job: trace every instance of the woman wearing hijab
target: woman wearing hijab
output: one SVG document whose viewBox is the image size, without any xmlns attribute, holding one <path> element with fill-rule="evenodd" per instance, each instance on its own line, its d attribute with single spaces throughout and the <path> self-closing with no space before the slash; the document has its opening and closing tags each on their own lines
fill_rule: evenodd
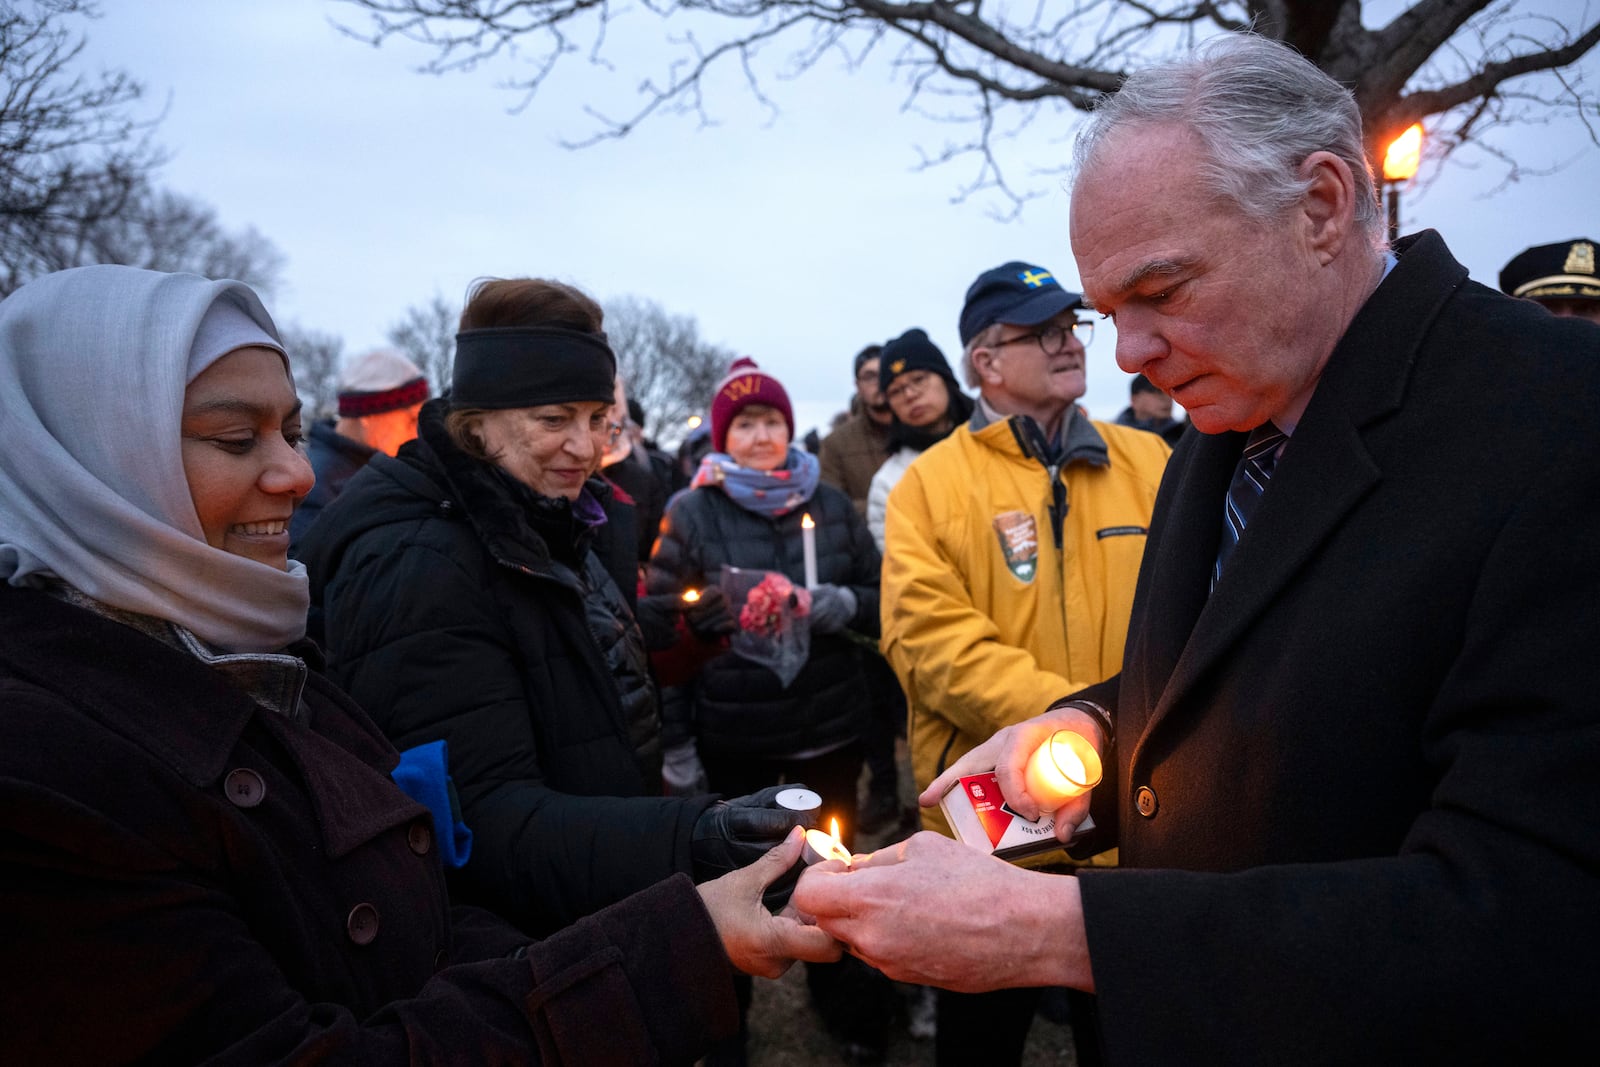
<svg viewBox="0 0 1600 1067">
<path fill-rule="evenodd" d="M 774 791 L 721 804 L 713 795 L 662 796 L 660 718 L 645 643 L 620 587 L 591 547 L 605 522 L 611 487 L 597 473 L 608 435 L 616 362 L 602 329 L 602 309 L 584 293 L 560 282 L 523 278 L 484 280 L 475 286 L 462 313 L 450 393 L 423 405 L 416 437 L 395 458 L 375 457 L 319 519 L 303 545 L 331 674 L 374 718 L 398 748 L 444 740 L 474 849 L 456 884 L 463 901 L 489 906 L 532 934 L 546 933 L 680 871 L 704 881 L 763 854 L 795 825 L 795 814 L 770 807 Z"/>
<path fill-rule="evenodd" d="M 713 394 L 710 423 L 713 449 L 702 461 L 689 489 L 670 504 L 646 576 L 650 594 L 673 594 L 719 581 L 722 566 L 782 573 L 796 588 L 806 586 L 802 523 L 808 514 L 813 522 L 817 584 L 811 587 L 809 614 L 797 624 L 809 626 L 809 657 L 788 684 L 771 669 L 730 651 L 707 661 L 693 680 L 664 694 L 669 727 L 681 739 L 667 758 L 673 763 L 697 755 L 712 789 L 735 794 L 802 780 L 822 796 L 822 826 L 837 816 L 846 845 L 853 839 L 857 784 L 862 768 L 862 735 L 873 713 L 864 667 L 878 632 L 879 554 L 852 503 L 842 491 L 821 482 L 818 457 L 793 445 L 793 408 L 781 383 L 746 357 L 737 361 Z M 848 987 L 829 977 L 835 970 L 809 968 L 814 995 L 834 1032 L 866 1057 L 882 1054 L 888 1016 L 881 993 L 888 983 Z"/>
<path fill-rule="evenodd" d="M 884 525 L 888 495 L 917 456 L 971 418 L 974 401 L 961 391 L 945 357 L 921 329 L 910 329 L 884 346 L 879 365 L 879 388 L 884 393 L 893 415 L 888 441 L 889 457 L 876 473 L 869 488 L 866 520 L 881 553 L 885 545 Z"/>
<path fill-rule="evenodd" d="M 302 640 L 308 596 L 305 569 L 287 559 L 289 518 L 313 482 L 300 445 L 300 407 L 281 344 L 262 305 L 243 284 L 100 265 L 45 276 L 0 303 L 0 635 L 0 968 L 9 977 L 0 1005 L 0 1063 L 190 1063 L 687 1062 L 737 1023 L 728 963 L 765 974 L 782 972 L 781 953 L 827 959 L 819 931 L 764 916 L 759 889 L 799 855 L 798 837 L 751 868 L 696 889 L 674 878 L 536 945 L 487 913 L 448 907 L 431 815 L 389 779 L 399 757 L 364 713 L 319 674 L 315 648 Z"/>
</svg>

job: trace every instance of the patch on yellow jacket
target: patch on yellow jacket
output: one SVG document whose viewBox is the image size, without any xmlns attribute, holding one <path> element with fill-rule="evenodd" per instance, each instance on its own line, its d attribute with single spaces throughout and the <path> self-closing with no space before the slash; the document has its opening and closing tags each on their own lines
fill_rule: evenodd
<svg viewBox="0 0 1600 1067">
<path fill-rule="evenodd" d="M 1037 524 L 1033 515 L 1019 510 L 1001 512 L 992 520 L 1006 564 L 1013 575 L 1023 582 L 1031 582 L 1037 570 L 1038 542 Z"/>
</svg>

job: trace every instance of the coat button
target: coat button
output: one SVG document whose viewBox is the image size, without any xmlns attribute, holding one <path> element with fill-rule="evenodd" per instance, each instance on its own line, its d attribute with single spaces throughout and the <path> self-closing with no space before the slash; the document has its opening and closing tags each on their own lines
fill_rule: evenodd
<svg viewBox="0 0 1600 1067">
<path fill-rule="evenodd" d="M 379 925 L 379 915 L 376 908 L 369 903 L 361 903 L 351 910 L 347 918 L 347 934 L 356 945 L 368 945 L 375 939 Z"/>
<path fill-rule="evenodd" d="M 1140 815 L 1149 818 L 1154 816 L 1158 807 L 1157 797 L 1153 790 L 1147 786 L 1140 786 L 1136 792 L 1135 801 L 1136 808 Z"/>
<path fill-rule="evenodd" d="M 256 771 L 246 768 L 238 768 L 231 771 L 225 778 L 224 789 L 228 800 L 241 808 L 252 808 L 260 804 L 264 798 L 266 790 L 265 783 Z"/>
<path fill-rule="evenodd" d="M 410 825 L 407 838 L 408 845 L 413 852 L 419 856 L 428 854 L 434 841 L 432 831 L 425 821 L 419 819 Z"/>
</svg>

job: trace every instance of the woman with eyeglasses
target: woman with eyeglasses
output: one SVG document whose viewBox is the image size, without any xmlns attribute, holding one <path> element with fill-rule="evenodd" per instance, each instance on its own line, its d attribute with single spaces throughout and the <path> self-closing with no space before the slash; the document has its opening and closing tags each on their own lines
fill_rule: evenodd
<svg viewBox="0 0 1600 1067">
<path fill-rule="evenodd" d="M 522 277 L 481 281 L 473 288 L 461 317 L 451 390 L 422 408 L 417 437 L 394 458 L 377 457 L 325 512 L 303 544 L 331 673 L 369 711 L 398 748 L 446 740 L 463 819 L 474 835 L 473 850 L 456 883 L 463 898 L 493 908 L 533 934 L 547 932 L 680 871 L 703 881 L 750 860 L 781 838 L 795 820 L 763 795 L 724 803 L 709 795 L 663 796 L 660 716 L 645 643 L 623 590 L 593 549 L 612 489 L 597 475 L 610 432 L 616 366 L 598 304 L 571 285 Z"/>
<path fill-rule="evenodd" d="M 867 521 L 881 553 L 885 545 L 884 520 L 889 493 L 915 458 L 927 448 L 941 440 L 971 416 L 975 402 L 961 391 L 945 357 L 921 329 L 910 329 L 884 346 L 879 366 L 879 387 L 894 414 L 888 442 L 889 456 L 871 480 L 867 504 Z"/>
<path fill-rule="evenodd" d="M 697 887 L 677 876 L 537 944 L 483 911 L 450 907 L 441 863 L 448 832 L 390 779 L 399 757 L 364 712 L 321 674 L 318 650 L 303 639 L 308 598 L 305 568 L 288 557 L 289 520 L 314 481 L 301 447 L 301 412 L 286 354 L 265 308 L 242 283 L 96 265 L 41 277 L 0 303 L 0 715 L 0 1064 L 180 1064 L 689 1063 L 737 1023 L 729 965 L 775 977 L 791 955 L 823 960 L 839 954 L 827 935 L 765 910 L 760 888 L 800 856 L 798 834 L 753 867 Z"/>
</svg>

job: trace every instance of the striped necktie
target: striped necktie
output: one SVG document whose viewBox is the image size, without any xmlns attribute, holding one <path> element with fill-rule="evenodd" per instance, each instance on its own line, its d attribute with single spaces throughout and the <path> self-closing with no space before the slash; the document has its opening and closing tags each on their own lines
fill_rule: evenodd
<svg viewBox="0 0 1600 1067">
<path fill-rule="evenodd" d="M 1223 568 L 1250 520 L 1270 479 L 1287 436 L 1269 421 L 1253 431 L 1247 441 L 1225 498 L 1222 535 L 1212 579 L 1213 589 L 1220 577 Z"/>
</svg>

